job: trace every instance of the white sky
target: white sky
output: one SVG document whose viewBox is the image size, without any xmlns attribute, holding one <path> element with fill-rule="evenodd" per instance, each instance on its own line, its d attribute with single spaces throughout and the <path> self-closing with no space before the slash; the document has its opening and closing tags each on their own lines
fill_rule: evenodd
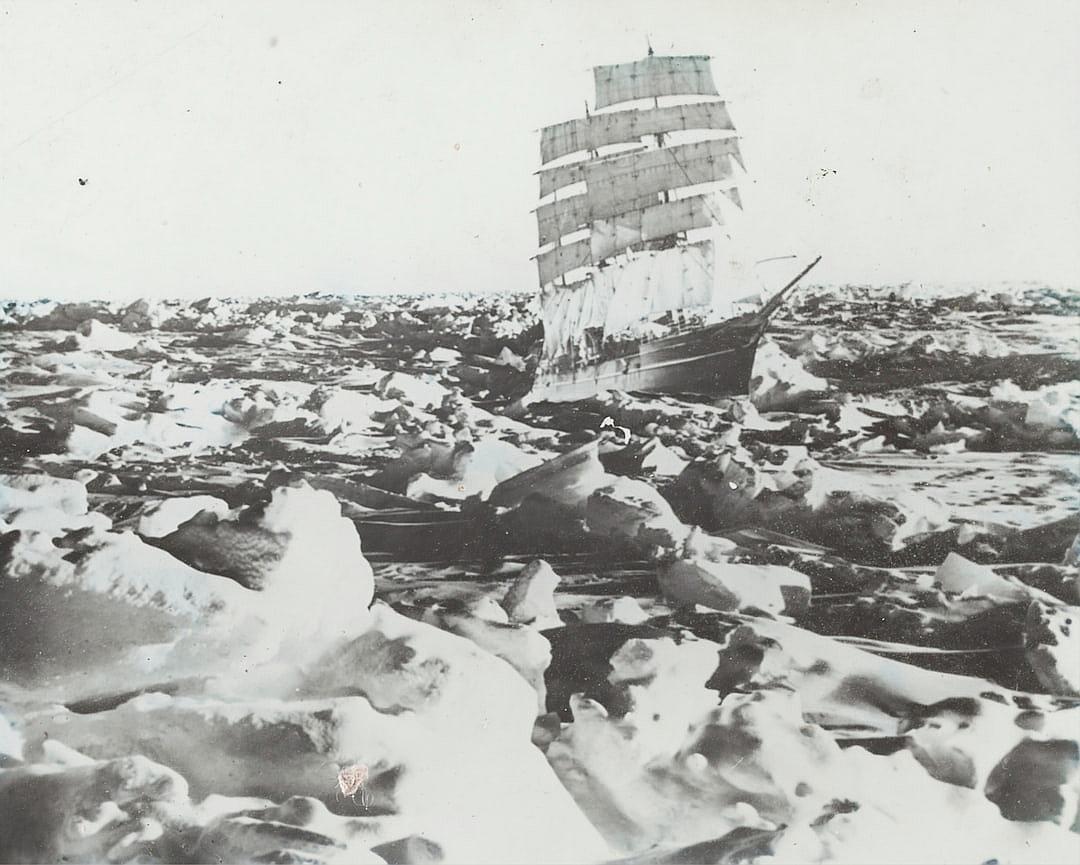
<svg viewBox="0 0 1080 865">
<path fill-rule="evenodd" d="M 827 0 L 712 0 L 696 4 L 629 0 L 450 0 L 418 2 L 67 2 L 0 0 L 0 298 L 289 293 L 316 291 L 531 290 L 534 286 L 537 127 L 580 115 L 593 94 L 590 66 L 641 58 L 648 34 L 657 53 L 711 53 L 715 80 L 729 102 L 755 184 L 743 193 L 749 217 L 776 254 L 798 251 L 825 255 L 814 280 L 870 282 L 1036 279 L 1077 282 L 1080 273 L 1080 3 L 1005 0 L 838 2 Z"/>
</svg>

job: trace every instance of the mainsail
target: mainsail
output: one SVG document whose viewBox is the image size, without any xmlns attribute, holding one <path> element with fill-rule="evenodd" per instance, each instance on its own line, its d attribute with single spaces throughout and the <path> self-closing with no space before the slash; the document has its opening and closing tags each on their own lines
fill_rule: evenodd
<svg viewBox="0 0 1080 865">
<path fill-rule="evenodd" d="M 668 251 L 652 252 L 621 261 L 599 273 L 595 278 L 619 302 L 610 304 L 604 327 L 605 333 L 617 333 L 632 329 L 634 325 L 665 312 L 703 308 L 711 305 L 713 284 L 713 245 L 709 240 Z"/>
<path fill-rule="evenodd" d="M 596 333 L 603 337 L 636 332 L 638 326 L 664 312 L 710 307 L 715 292 L 716 262 L 715 239 L 689 241 L 688 234 L 724 225 L 722 203 L 740 205 L 733 165 L 743 166 L 738 137 L 724 101 L 699 97 L 718 97 L 707 57 L 650 57 L 641 61 L 595 68 L 597 109 L 641 99 L 654 99 L 653 107 L 596 112 L 541 130 L 540 194 L 543 201 L 536 210 L 540 250 L 537 259 L 545 331 L 544 358 L 549 361 L 567 355 L 582 358 L 597 347 Z M 699 140 L 664 143 L 668 134 L 700 131 Z M 660 106 L 659 97 L 692 96 L 700 101 Z M 575 161 L 550 164 L 577 153 Z"/>
<path fill-rule="evenodd" d="M 603 328 L 607 318 L 611 297 L 610 286 L 600 286 L 591 277 L 566 286 L 550 286 L 541 297 L 541 315 L 544 327 L 544 341 L 543 356 L 550 358 L 572 354 L 584 343 L 586 328 Z"/>
<path fill-rule="evenodd" d="M 633 333 L 635 325 L 641 325 L 650 318 L 666 312 L 707 308 L 713 303 L 714 250 L 711 241 L 703 241 L 673 250 L 648 252 L 594 272 L 584 279 L 564 286 L 551 285 L 542 293 L 541 314 L 544 327 L 544 357 L 551 358 L 583 353 L 585 345 L 585 330 L 598 327 L 604 334 Z"/>
</svg>

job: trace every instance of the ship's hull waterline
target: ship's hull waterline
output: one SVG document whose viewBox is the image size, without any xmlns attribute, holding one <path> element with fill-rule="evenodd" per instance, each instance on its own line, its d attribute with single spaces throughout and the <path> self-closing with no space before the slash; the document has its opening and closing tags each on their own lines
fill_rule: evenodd
<svg viewBox="0 0 1080 865">
<path fill-rule="evenodd" d="M 562 402 L 586 399 L 606 390 L 616 390 L 708 396 L 745 395 L 749 390 L 756 350 L 768 319 L 752 315 L 748 320 L 723 322 L 688 333 L 669 336 L 643 344 L 633 353 L 565 372 L 539 372 L 530 395 L 531 400 Z"/>
</svg>

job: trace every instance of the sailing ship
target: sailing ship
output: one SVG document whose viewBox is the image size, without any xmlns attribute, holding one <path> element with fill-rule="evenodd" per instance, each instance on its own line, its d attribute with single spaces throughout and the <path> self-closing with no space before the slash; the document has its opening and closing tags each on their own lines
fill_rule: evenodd
<svg viewBox="0 0 1080 865">
<path fill-rule="evenodd" d="M 644 60 L 594 67 L 595 98 L 592 112 L 586 102 L 585 115 L 540 130 L 540 203 L 536 209 L 539 249 L 537 256 L 544 338 L 530 400 L 569 401 L 587 398 L 607 389 L 714 396 L 748 393 L 756 349 L 770 319 L 790 289 L 818 262 L 814 261 L 763 304 L 744 250 L 730 229 L 742 211 L 736 168 L 745 170 L 735 125 L 715 86 L 708 56 L 658 56 L 650 49 Z"/>
</svg>

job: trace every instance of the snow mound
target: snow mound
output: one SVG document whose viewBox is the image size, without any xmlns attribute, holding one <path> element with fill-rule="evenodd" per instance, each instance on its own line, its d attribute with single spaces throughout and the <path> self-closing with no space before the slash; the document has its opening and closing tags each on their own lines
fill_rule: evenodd
<svg viewBox="0 0 1080 865">
<path fill-rule="evenodd" d="M 645 552 L 651 552 L 658 548 L 672 549 L 681 544 L 689 534 L 690 528 L 679 521 L 669 504 L 652 485 L 640 480 L 609 475 L 606 484 L 595 491 L 588 499 L 586 509 L 586 523 L 590 532 L 598 536 L 623 544 L 629 544 Z"/>
<path fill-rule="evenodd" d="M 179 526 L 202 512 L 210 512 L 221 518 L 229 511 L 227 503 L 217 497 L 206 495 L 166 499 L 153 505 L 140 516 L 137 528 L 137 534 L 144 538 L 162 538 L 176 531 Z"/>
<path fill-rule="evenodd" d="M 705 558 L 678 559 L 661 567 L 659 575 L 659 585 L 664 595 L 671 603 L 685 605 L 699 605 L 717 610 L 730 610 L 752 608 L 774 613 L 803 611 L 808 605 L 811 589 L 809 580 L 806 575 L 785 566 L 738 563 L 727 561 L 711 561 Z"/>
<path fill-rule="evenodd" d="M 1026 423 L 1036 426 L 1070 430 L 1075 434 L 1080 435 L 1080 381 L 1066 382 L 1041 387 L 1034 391 L 1025 391 L 1008 379 L 992 388 L 991 397 L 996 400 L 1027 404 Z"/>
<path fill-rule="evenodd" d="M 294 486 L 277 487 L 266 506 L 243 506 L 221 517 L 216 510 L 204 510 L 155 542 L 181 560 L 208 573 L 230 577 L 245 587 L 265 591 L 268 603 L 297 612 L 308 610 L 321 598 L 332 598 L 341 615 L 362 615 L 373 598 L 372 572 L 362 553 L 360 539 L 353 522 L 341 516 L 341 506 L 331 492 L 312 489 L 306 482 L 300 481 Z"/>
<path fill-rule="evenodd" d="M 785 353 L 778 345 L 767 339 L 760 343 L 755 357 L 753 374 L 750 384 L 750 396 L 753 404 L 759 411 L 771 411 L 795 408 L 808 399 L 826 392 L 829 388 L 826 380 L 807 372 L 799 361 Z"/>
<path fill-rule="evenodd" d="M 542 463 L 541 456 L 525 452 L 512 443 L 494 438 L 485 438 L 475 442 L 458 442 L 450 452 L 448 460 L 433 460 L 423 472 L 418 473 L 410 479 L 405 491 L 409 496 L 421 500 L 443 499 L 462 500 L 472 496 L 487 498 L 498 484 Z M 420 459 L 428 447 L 438 451 L 439 442 L 421 443 L 419 453 L 405 454 L 406 458 Z"/>
<path fill-rule="evenodd" d="M 138 339 L 96 319 L 92 318 L 82 322 L 76 328 L 76 335 L 73 340 L 74 347 L 84 351 L 104 351 L 109 352 L 126 351 L 134 348 L 138 344 Z"/>
<path fill-rule="evenodd" d="M 582 621 L 589 623 L 599 623 L 616 622 L 633 625 L 639 624 L 648 620 L 649 616 L 634 598 L 627 596 L 616 598 L 606 598 L 591 602 L 585 605 L 582 610 Z"/>
<path fill-rule="evenodd" d="M 401 372 L 391 372 L 379 380 L 374 391 L 383 399 L 394 399 L 414 406 L 419 409 L 437 408 L 451 391 L 441 385 Z"/>
<path fill-rule="evenodd" d="M 401 616 L 380 605 L 363 635 L 334 649 L 301 678 L 297 693 L 280 681 L 277 687 L 290 692 L 288 701 L 250 696 L 242 701 L 146 694 L 109 711 L 85 715 L 51 711 L 27 722 L 28 751 L 35 755 L 61 725 L 63 742 L 98 760 L 140 752 L 184 775 L 195 798 L 210 794 L 268 798 L 283 802 L 297 796 L 321 800 L 332 812 L 348 816 L 363 815 L 365 806 L 337 793 L 340 769 L 361 765 L 367 769 L 365 792 L 372 813 L 385 816 L 371 823 L 366 843 L 390 842 L 414 834 L 439 845 L 449 861 L 492 862 L 572 862 L 604 859 L 609 852 L 530 741 L 537 696 L 509 665 L 458 637 Z"/>
<path fill-rule="evenodd" d="M 523 624 L 529 624 L 540 629 L 562 626 L 562 622 L 555 605 L 554 592 L 560 581 L 560 577 L 552 569 L 548 563 L 542 560 L 534 560 L 523 569 L 509 589 L 501 604 L 511 621 Z"/>
</svg>

